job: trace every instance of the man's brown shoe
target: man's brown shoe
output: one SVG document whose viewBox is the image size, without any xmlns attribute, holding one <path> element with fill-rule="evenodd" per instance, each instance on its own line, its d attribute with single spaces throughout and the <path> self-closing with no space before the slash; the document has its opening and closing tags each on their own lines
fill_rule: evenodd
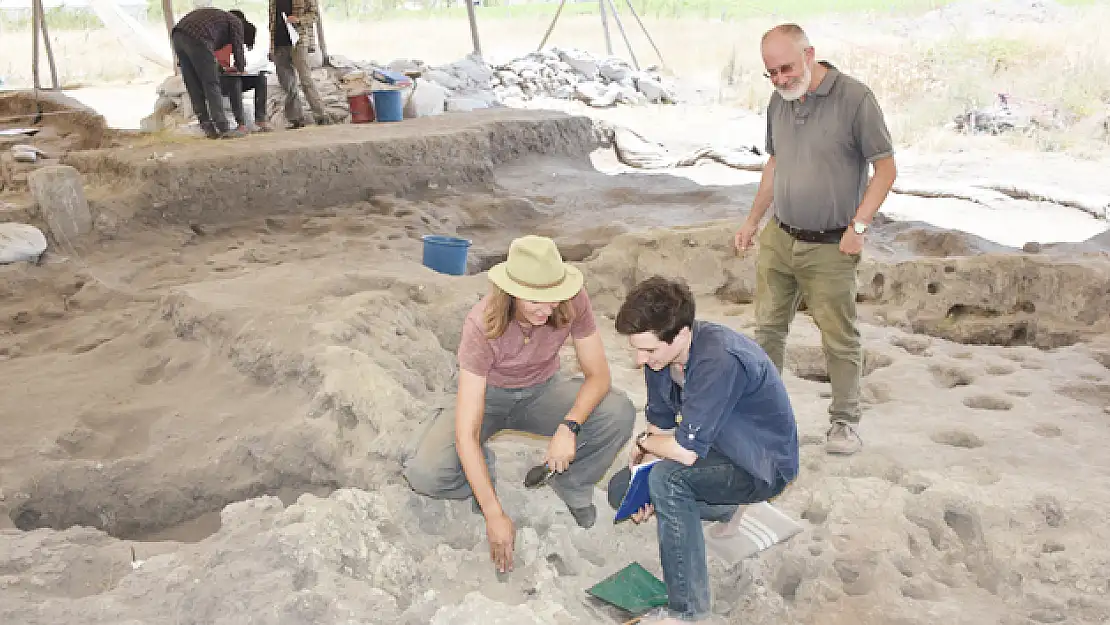
<svg viewBox="0 0 1110 625">
<path fill-rule="evenodd" d="M 838 420 L 833 422 L 826 434 L 826 442 L 825 449 L 827 454 L 844 455 L 851 455 L 857 453 L 862 447 L 863 443 L 853 424 L 842 420 Z"/>
</svg>

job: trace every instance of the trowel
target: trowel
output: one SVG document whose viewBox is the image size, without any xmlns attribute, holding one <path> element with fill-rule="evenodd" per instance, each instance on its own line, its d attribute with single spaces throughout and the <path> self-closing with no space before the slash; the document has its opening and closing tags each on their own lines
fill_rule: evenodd
<svg viewBox="0 0 1110 625">
<path fill-rule="evenodd" d="M 524 486 L 527 488 L 536 488 L 543 485 L 555 474 L 554 470 L 550 469 L 546 463 L 532 467 L 527 473 L 524 480 Z M 576 448 L 576 454 L 581 451 L 585 444 L 583 441 Z"/>
</svg>

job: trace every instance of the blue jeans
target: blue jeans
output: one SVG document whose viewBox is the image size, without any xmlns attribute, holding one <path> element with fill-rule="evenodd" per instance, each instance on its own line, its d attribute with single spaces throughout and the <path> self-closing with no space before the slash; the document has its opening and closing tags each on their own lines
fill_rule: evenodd
<svg viewBox="0 0 1110 625">
<path fill-rule="evenodd" d="M 725 521 L 730 519 L 740 505 L 765 501 L 780 493 L 786 484 L 768 486 L 757 480 L 714 448 L 707 455 L 690 466 L 666 459 L 653 466 L 648 478 L 650 495 L 657 520 L 660 557 L 669 599 L 668 609 L 672 617 L 692 621 L 703 619 L 711 614 L 711 599 L 702 520 Z"/>
</svg>

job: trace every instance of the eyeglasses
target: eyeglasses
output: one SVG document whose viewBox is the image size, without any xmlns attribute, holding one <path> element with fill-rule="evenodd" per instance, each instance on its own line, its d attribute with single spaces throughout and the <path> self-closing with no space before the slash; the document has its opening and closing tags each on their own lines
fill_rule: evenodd
<svg viewBox="0 0 1110 625">
<path fill-rule="evenodd" d="M 762 73 L 765 78 L 772 79 L 776 77 L 780 74 L 789 74 L 793 73 L 797 64 L 795 63 L 788 63 L 777 68 L 773 68 Z"/>
<path fill-rule="evenodd" d="M 772 68 L 762 73 L 765 78 L 771 79 L 775 78 L 781 74 L 790 74 L 794 72 L 799 62 L 793 62 L 782 65 L 777 68 Z M 808 47 L 802 50 L 802 61 L 804 61 L 806 53 L 813 49 L 812 47 Z"/>
</svg>

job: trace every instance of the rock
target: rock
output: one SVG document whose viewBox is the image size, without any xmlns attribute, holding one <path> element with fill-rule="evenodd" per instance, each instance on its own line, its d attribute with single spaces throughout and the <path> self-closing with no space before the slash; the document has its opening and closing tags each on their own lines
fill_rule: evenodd
<svg viewBox="0 0 1110 625">
<path fill-rule="evenodd" d="M 47 242 L 45 237 L 39 229 L 32 225 L 12 222 L 0 223 L 0 264 L 5 264 L 25 261 L 36 262 L 45 251 L 47 247 Z"/>
<path fill-rule="evenodd" d="M 642 75 L 636 78 L 636 87 L 639 92 L 644 94 L 651 103 L 666 102 L 673 101 L 673 97 L 663 86 L 661 82 L 647 75 Z"/>
<path fill-rule="evenodd" d="M 424 74 L 423 79 L 433 82 L 450 91 L 457 89 L 463 86 L 463 82 L 449 73 L 442 70 L 434 69 Z"/>
<path fill-rule="evenodd" d="M 430 620 L 432 625 L 550 625 L 563 621 L 554 616 L 566 618 L 566 612 L 547 601 L 543 610 L 534 605 L 517 605 L 513 606 L 491 600 L 479 592 L 475 591 L 467 594 L 463 601 L 459 605 L 441 607 Z"/>
<path fill-rule="evenodd" d="M 36 163 L 42 152 L 32 145 L 23 144 L 19 144 L 11 147 L 10 151 L 15 162 L 24 163 Z"/>
<path fill-rule="evenodd" d="M 518 74 L 508 70 L 498 70 L 497 76 L 503 86 L 510 86 L 519 85 L 522 81 L 521 77 Z"/>
<path fill-rule="evenodd" d="M 465 112 L 489 108 L 489 104 L 485 101 L 474 98 L 447 98 L 445 105 L 446 111 L 451 112 Z"/>
<path fill-rule="evenodd" d="M 75 238 L 90 232 L 93 224 L 89 207 L 84 194 L 83 183 L 80 173 L 73 167 L 66 165 L 51 165 L 35 170 L 28 175 L 28 185 L 55 239 L 64 244 Z"/>
<path fill-rule="evenodd" d="M 454 71 L 470 79 L 475 84 L 487 84 L 492 74 L 492 69 L 478 58 L 473 55 L 468 55 L 467 57 L 454 63 L 450 66 Z"/>
<path fill-rule="evenodd" d="M 175 75 L 167 78 L 161 83 L 157 89 L 158 95 L 170 98 L 178 98 L 183 96 L 187 93 L 182 75 Z"/>
<path fill-rule="evenodd" d="M 448 65 L 432 67 L 417 59 L 396 59 L 384 66 L 377 63 L 360 61 L 337 55 L 330 57 L 332 67 L 316 67 L 311 74 L 330 116 L 338 120 L 349 119 L 348 94 L 357 90 L 358 78 L 384 67 L 397 72 L 419 72 L 413 104 L 406 107 L 406 117 L 419 117 L 446 112 L 463 112 L 545 97 L 567 100 L 578 99 L 593 107 L 607 107 L 619 104 L 639 105 L 648 102 L 674 102 L 674 97 L 661 78 L 650 70 L 636 72 L 622 59 L 614 57 L 598 59 L 583 50 L 553 48 L 540 52 L 533 52 L 493 67 L 472 54 Z M 152 115 L 142 121 L 142 130 L 155 131 L 190 121 L 194 116 L 180 77 L 171 77 L 158 86 L 159 100 Z M 268 77 L 268 119 L 276 126 L 284 125 L 284 101 L 275 74 Z M 303 94 L 297 93 L 303 108 L 308 108 Z M 244 107 L 249 107 L 250 97 L 244 97 Z"/>
<path fill-rule="evenodd" d="M 632 76 L 633 72 L 632 68 L 627 64 L 622 61 L 615 59 L 607 59 L 600 64 L 599 69 L 601 75 L 606 79 L 615 82 L 622 82 Z"/>
<path fill-rule="evenodd" d="M 599 74 L 599 66 L 598 62 L 585 53 L 575 50 L 567 50 L 560 53 L 560 58 L 577 72 L 587 77 L 593 78 Z"/>
</svg>

